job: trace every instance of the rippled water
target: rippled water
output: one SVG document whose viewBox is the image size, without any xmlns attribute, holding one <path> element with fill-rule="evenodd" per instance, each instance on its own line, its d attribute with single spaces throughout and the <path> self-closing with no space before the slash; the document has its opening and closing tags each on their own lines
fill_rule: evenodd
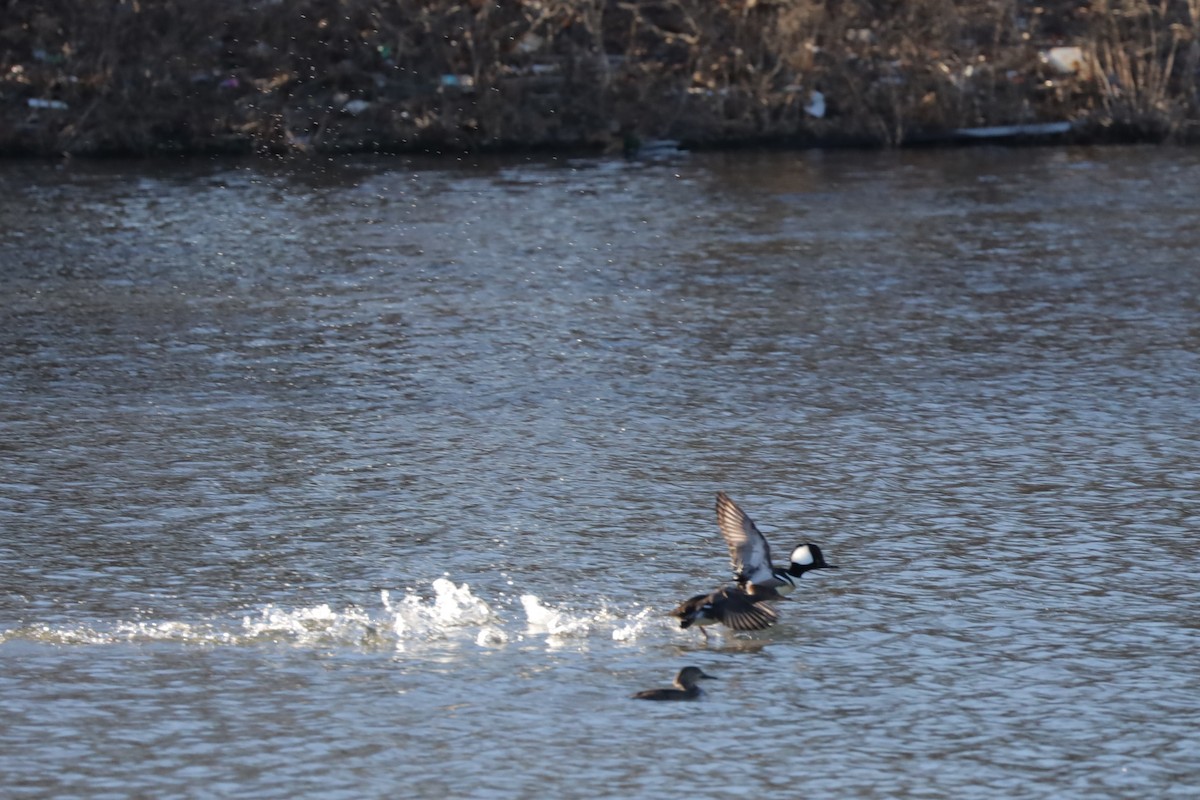
<svg viewBox="0 0 1200 800">
<path fill-rule="evenodd" d="M 1195 797 L 1200 788 L 1197 530 L 1200 525 L 1200 226 L 1195 223 L 1200 154 L 1188 149 L 685 155 L 668 161 L 346 159 L 308 167 L 251 163 L 0 164 L 0 782 L 6 797 L 623 797 L 996 798 Z M 781 553 L 807 538 L 842 569 L 807 575 L 774 630 L 751 636 L 680 631 L 662 613 L 728 576 L 712 500 L 722 488 L 738 499 Z M 719 677 L 700 703 L 655 705 L 627 699 L 692 663 Z"/>
</svg>

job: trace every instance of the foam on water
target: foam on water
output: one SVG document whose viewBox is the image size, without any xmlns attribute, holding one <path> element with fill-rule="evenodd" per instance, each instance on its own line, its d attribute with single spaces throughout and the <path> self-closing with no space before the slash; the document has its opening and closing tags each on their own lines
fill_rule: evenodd
<svg viewBox="0 0 1200 800">
<path fill-rule="evenodd" d="M 447 630 L 474 625 L 483 625 L 494 618 L 495 614 L 487 603 L 471 594 L 468 584 L 457 586 L 449 579 L 440 578 L 433 581 L 435 596 L 431 602 L 409 592 L 399 603 L 392 603 L 389 590 L 381 590 L 381 601 L 386 612 L 391 615 L 391 627 L 398 639 L 431 638 L 443 635 Z"/>
<path fill-rule="evenodd" d="M 575 615 L 543 605 L 539 598 L 534 595 L 521 595 L 520 600 L 526 615 L 528 631 L 532 633 L 546 633 L 554 636 L 569 635 L 587 635 L 597 618 L 584 615 Z"/>
<path fill-rule="evenodd" d="M 314 607 L 289 610 L 270 605 L 262 608 L 257 618 L 247 616 L 243 618 L 241 641 L 289 641 L 301 645 L 312 646 L 345 643 L 368 643 L 372 640 L 373 624 L 368 613 L 363 609 L 352 606 L 337 612 L 325 603 Z"/>
<path fill-rule="evenodd" d="M 21 639 L 64 645 L 129 643 L 167 641 L 204 645 L 250 645 L 276 641 L 303 647 L 405 648 L 426 643 L 466 637 L 480 647 L 500 647 L 529 636 L 585 638 L 593 634 L 611 634 L 612 640 L 633 641 L 643 635 L 651 625 L 654 609 L 646 608 L 631 614 L 610 609 L 606 603 L 592 609 L 565 609 L 544 604 L 537 595 L 525 594 L 518 597 L 525 620 L 507 619 L 484 600 L 474 595 L 469 586 L 440 577 L 431 583 L 432 596 L 409 589 L 398 601 L 388 589 L 380 592 L 380 605 L 376 610 L 353 605 L 337 609 L 326 603 L 292 609 L 272 603 L 235 618 L 196 621 L 141 621 L 95 622 L 69 626 L 37 624 L 0 631 L 0 640 Z"/>
<path fill-rule="evenodd" d="M 199 644 L 217 644 L 233 642 L 236 637 L 232 631 L 220 629 L 210 624 L 191 624 L 174 621 L 144 622 L 122 621 L 108 625 L 98 624 L 94 625 L 60 626 L 37 624 L 0 631 L 0 643 L 21 639 L 59 645 L 112 644 L 122 642 L 173 641 Z"/>
<path fill-rule="evenodd" d="M 638 639 L 652 621 L 662 616 L 661 612 L 655 613 L 654 609 L 648 607 L 628 618 L 626 624 L 617 624 L 612 631 L 612 637 L 614 641 L 629 642 Z"/>
</svg>

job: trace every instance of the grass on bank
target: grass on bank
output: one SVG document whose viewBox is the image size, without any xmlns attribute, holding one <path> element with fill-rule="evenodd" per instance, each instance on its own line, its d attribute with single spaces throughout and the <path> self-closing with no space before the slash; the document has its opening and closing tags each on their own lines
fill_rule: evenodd
<svg viewBox="0 0 1200 800">
<path fill-rule="evenodd" d="M 955 129 L 1066 120 L 1073 123 L 1078 136 L 1103 140 L 1196 140 L 1200 0 L 1044 3 L 930 0 L 829 3 L 806 0 L 530 0 L 496 3 L 431 0 L 211 0 L 202 4 L 189 0 L 9 0 L 0 24 L 0 151 L 48 154 L 220 150 L 299 151 L 610 147 L 630 138 L 675 138 L 701 147 L 747 142 L 896 146 L 943 137 Z"/>
</svg>

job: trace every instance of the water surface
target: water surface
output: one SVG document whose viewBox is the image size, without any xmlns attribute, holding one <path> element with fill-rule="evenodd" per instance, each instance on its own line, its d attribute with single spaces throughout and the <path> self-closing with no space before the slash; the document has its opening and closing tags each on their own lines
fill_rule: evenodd
<svg viewBox="0 0 1200 800">
<path fill-rule="evenodd" d="M 1200 791 L 1196 527 L 1200 527 L 1200 228 L 1194 223 L 1200 156 L 1189 150 L 1134 148 L 698 155 L 647 163 L 562 159 L 345 159 L 308 165 L 234 161 L 0 165 L 0 783 L 10 797 L 720 797 L 769 793 L 816 798 L 1187 798 Z M 703 638 L 662 616 L 677 602 L 728 577 L 712 504 L 715 491 L 726 490 L 756 519 L 780 555 L 810 539 L 841 569 L 808 575 L 771 632 Z M 700 703 L 656 705 L 628 700 L 691 662 L 720 677 Z"/>
</svg>

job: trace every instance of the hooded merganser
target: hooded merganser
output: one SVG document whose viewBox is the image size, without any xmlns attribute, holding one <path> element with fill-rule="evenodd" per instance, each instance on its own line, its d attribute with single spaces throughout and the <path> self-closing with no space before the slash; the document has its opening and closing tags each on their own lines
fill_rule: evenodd
<svg viewBox="0 0 1200 800">
<path fill-rule="evenodd" d="M 680 619 L 680 627 L 684 629 L 697 625 L 707 641 L 709 635 L 703 626 L 720 623 L 736 631 L 762 630 L 775 624 L 777 616 L 774 610 L 762 602 L 778 596 L 773 589 L 756 592 L 754 585 L 748 588 L 724 586 L 710 593 L 697 595 L 685 601 L 669 614 Z"/>
<path fill-rule="evenodd" d="M 795 578 L 800 578 L 807 570 L 837 567 L 826 563 L 823 554 L 817 544 L 803 543 L 792 550 L 788 569 L 773 568 L 768 543 L 751 518 L 723 492 L 718 492 L 716 506 L 719 528 L 729 548 L 731 561 L 738 587 L 770 596 L 785 595 L 795 590 Z"/>
<path fill-rule="evenodd" d="M 704 673 L 701 668 L 693 666 L 686 666 L 678 673 L 674 681 L 674 688 L 645 690 L 635 694 L 631 698 L 649 700 L 690 700 L 699 698 L 703 693 L 696 684 L 699 679 L 716 679 L 716 677 Z"/>
</svg>

